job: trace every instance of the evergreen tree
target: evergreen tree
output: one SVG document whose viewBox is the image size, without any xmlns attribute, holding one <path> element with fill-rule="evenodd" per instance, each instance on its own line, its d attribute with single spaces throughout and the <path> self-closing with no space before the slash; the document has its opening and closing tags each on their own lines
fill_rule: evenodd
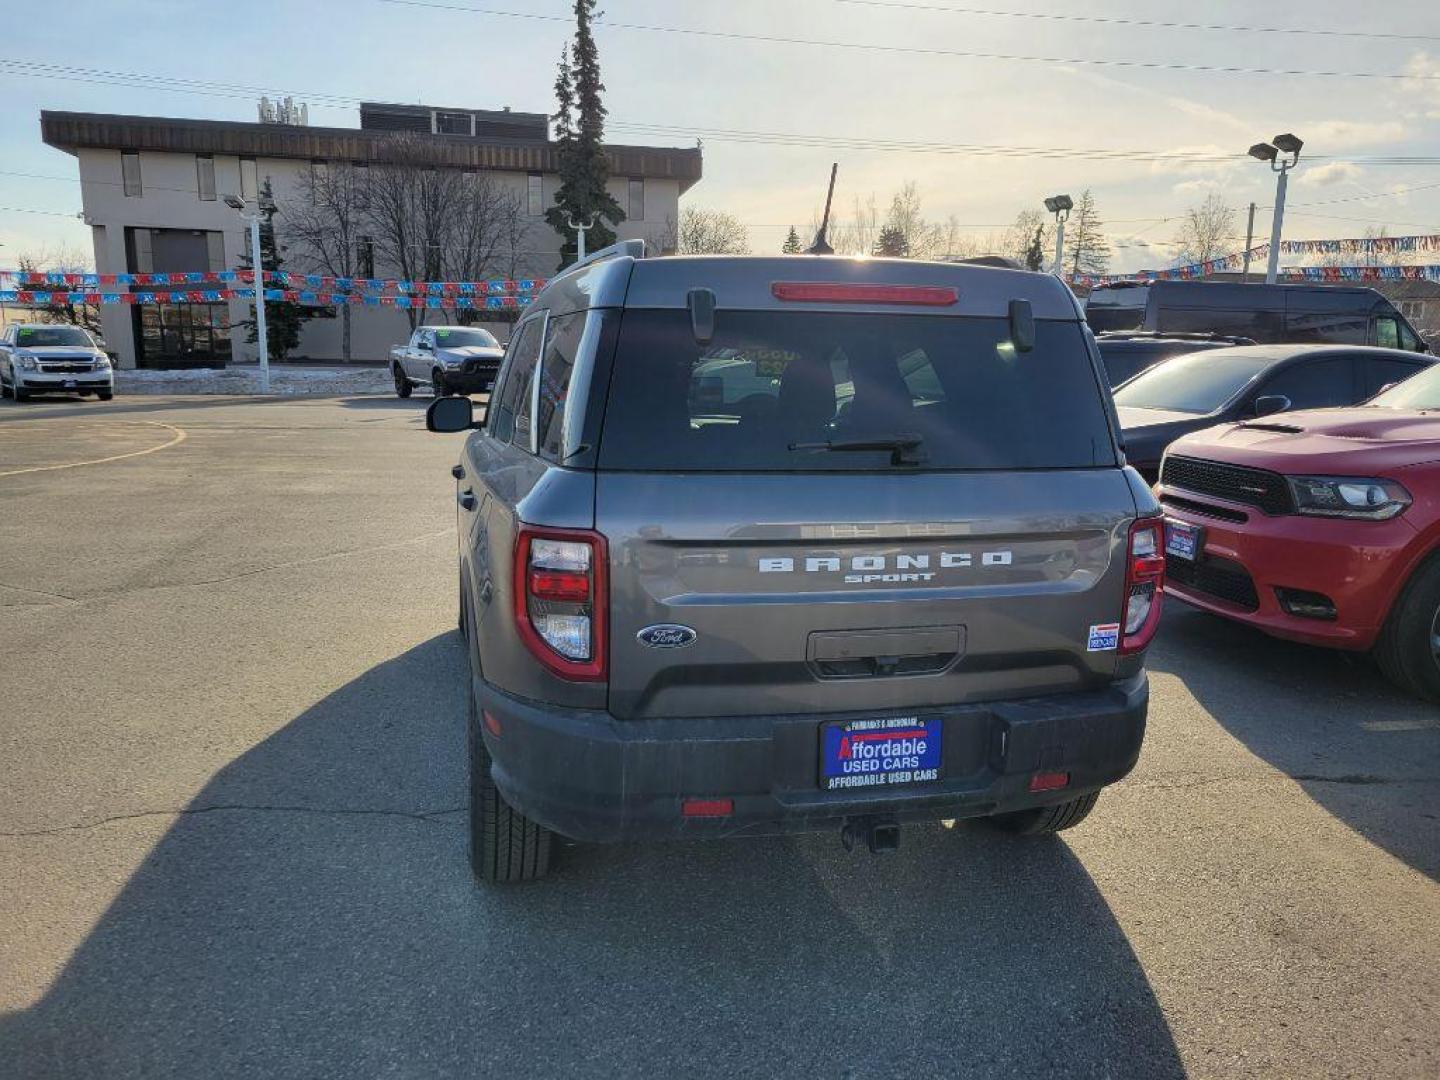
<svg viewBox="0 0 1440 1080">
<path fill-rule="evenodd" d="M 800 239 L 795 228 L 791 226 L 783 245 L 782 250 L 782 254 L 791 255 L 801 253 L 802 247 Z"/>
<path fill-rule="evenodd" d="M 1111 253 L 1110 247 L 1101 230 L 1104 223 L 1099 219 L 1092 192 L 1087 188 L 1077 201 L 1068 226 L 1066 239 L 1069 249 L 1066 260 L 1072 278 L 1081 275 L 1102 275 L 1107 272 Z"/>
<path fill-rule="evenodd" d="M 886 225 L 881 231 L 872 251 L 875 256 L 894 257 L 908 257 L 910 253 L 909 241 L 905 232 L 900 228 L 894 225 Z"/>
<path fill-rule="evenodd" d="M 584 223 L 593 217 L 595 223 L 586 233 L 587 252 L 615 243 L 614 226 L 626 218 L 622 208 L 606 188 L 608 166 L 603 147 L 605 109 L 597 48 L 591 30 L 595 0 L 575 0 L 576 31 L 574 41 L 562 54 L 555 84 L 558 104 L 556 122 L 558 169 L 561 181 L 554 205 L 546 211 L 546 221 L 563 236 L 562 265 L 572 259 L 576 251 L 576 232 L 568 223 L 568 218 Z"/>
<path fill-rule="evenodd" d="M 268 358 L 272 361 L 283 361 L 298 344 L 302 323 L 317 316 L 316 309 L 291 301 L 270 301 L 265 304 Z M 283 269 L 286 248 L 277 243 L 274 224 L 277 208 L 273 195 L 270 178 L 267 176 L 260 190 L 259 203 L 261 217 L 260 230 L 260 253 L 263 270 L 271 272 Z M 255 344 L 258 336 L 256 322 L 253 317 L 238 324 L 247 330 L 245 342 Z M 240 261 L 242 268 L 254 270 L 253 254 L 245 254 Z M 257 283 L 257 288 L 264 288 L 263 283 Z"/>
<path fill-rule="evenodd" d="M 1038 226 L 1031 241 L 1024 254 L 1024 262 L 1026 269 L 1033 271 L 1040 271 L 1044 269 L 1046 256 L 1043 244 L 1045 229 L 1043 224 Z"/>
</svg>

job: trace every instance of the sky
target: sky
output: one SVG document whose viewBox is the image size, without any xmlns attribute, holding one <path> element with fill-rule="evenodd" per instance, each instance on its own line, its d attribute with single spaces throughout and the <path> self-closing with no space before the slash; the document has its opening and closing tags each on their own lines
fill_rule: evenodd
<svg viewBox="0 0 1440 1080">
<path fill-rule="evenodd" d="M 1174 264 L 1179 219 L 1214 190 L 1231 206 L 1261 205 L 1255 232 L 1267 235 L 1275 179 L 1266 166 L 1243 155 L 1250 144 L 1293 130 L 1306 144 L 1290 183 L 1286 239 L 1440 232 L 1440 0 L 1396 0 L 1367 6 L 1345 0 L 882 0 L 606 0 L 597 32 L 612 142 L 704 147 L 704 176 L 681 204 L 729 212 L 747 225 L 754 252 L 778 251 L 790 225 L 807 234 L 821 204 L 831 162 L 838 162 L 837 210 L 873 196 L 882 209 L 902 183 L 916 183 L 927 218 L 955 218 L 974 239 L 995 236 L 1048 195 L 1092 190 L 1119 273 Z M 313 125 L 357 126 L 360 99 L 552 112 L 555 63 L 572 25 L 568 0 L 248 0 L 244 3 L 70 0 L 63 18 L 12 17 L 0 55 L 0 266 L 29 251 L 88 248 L 73 157 L 40 143 L 40 109 L 251 120 L 261 91 L 308 102 Z M 1244 247 L 1245 213 L 1239 211 L 1233 250 Z M 188 79 L 226 87 L 185 87 Z"/>
</svg>

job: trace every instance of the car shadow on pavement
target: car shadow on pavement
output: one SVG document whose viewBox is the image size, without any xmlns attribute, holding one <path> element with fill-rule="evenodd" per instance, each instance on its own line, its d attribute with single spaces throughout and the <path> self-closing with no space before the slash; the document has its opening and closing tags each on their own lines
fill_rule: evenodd
<svg viewBox="0 0 1440 1080">
<path fill-rule="evenodd" d="M 1147 659 L 1149 669 L 1179 677 L 1199 704 L 1249 750 L 1298 782 L 1315 802 L 1364 837 L 1429 877 L 1440 879 L 1440 719 L 1435 706 L 1405 695 L 1387 681 L 1368 658 L 1276 639 L 1173 601 L 1168 605 L 1160 636 Z"/>
<path fill-rule="evenodd" d="M 1063 839 L 1022 841 L 973 826 L 908 828 L 897 855 L 846 854 L 835 836 L 567 850 L 550 880 L 497 890 L 478 888 L 465 865 L 463 644 L 450 632 L 381 664 L 330 695 L 219 772 L 153 848 L 39 1002 L 0 1020 L 0 1071 L 19 1076 L 443 1075 L 474 1076 L 1073 1075 L 1167 1077 L 1183 1072 L 1164 1014 L 1106 901 Z"/>
</svg>

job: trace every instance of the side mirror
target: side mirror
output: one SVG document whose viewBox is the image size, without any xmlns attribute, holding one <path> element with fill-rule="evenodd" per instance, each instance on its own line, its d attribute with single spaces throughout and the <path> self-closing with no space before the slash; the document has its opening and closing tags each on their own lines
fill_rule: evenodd
<svg viewBox="0 0 1440 1080">
<path fill-rule="evenodd" d="M 689 309 L 693 338 L 696 344 L 704 346 L 710 344 L 714 336 L 715 322 L 716 296 L 712 290 L 705 288 L 695 288 L 687 292 L 687 305 Z"/>
<path fill-rule="evenodd" d="M 1024 353 L 1034 350 L 1036 339 L 1036 332 L 1032 306 L 1028 300 L 1016 299 L 1009 302 L 1009 327 L 1011 341 L 1017 352 Z"/>
<path fill-rule="evenodd" d="M 1257 418 L 1289 410 L 1292 404 L 1290 399 L 1283 395 L 1267 395 L 1256 398 L 1254 405 L 1254 414 Z"/>
<path fill-rule="evenodd" d="M 470 430 L 480 426 L 475 422 L 473 404 L 467 396 L 439 397 L 431 402 L 426 411 L 426 426 L 428 431 L 439 433 L 454 433 Z"/>
</svg>

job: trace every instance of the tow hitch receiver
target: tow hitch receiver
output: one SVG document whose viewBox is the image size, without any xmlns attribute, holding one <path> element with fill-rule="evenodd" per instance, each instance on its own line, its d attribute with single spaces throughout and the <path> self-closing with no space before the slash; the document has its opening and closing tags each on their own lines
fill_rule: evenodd
<svg viewBox="0 0 1440 1080">
<path fill-rule="evenodd" d="M 893 853 L 898 849 L 900 838 L 899 823 L 892 818 L 875 816 L 863 816 L 849 819 L 842 826 L 841 837 L 842 843 L 846 851 L 852 851 L 858 841 L 863 839 L 872 854 Z"/>
</svg>

